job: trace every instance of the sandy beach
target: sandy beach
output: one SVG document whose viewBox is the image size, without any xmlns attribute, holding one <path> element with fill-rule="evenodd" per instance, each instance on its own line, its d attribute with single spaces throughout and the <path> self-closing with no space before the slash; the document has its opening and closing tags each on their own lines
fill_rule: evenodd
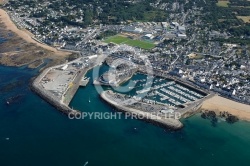
<svg viewBox="0 0 250 166">
<path fill-rule="evenodd" d="M 221 112 L 226 111 L 232 114 L 233 115 L 237 116 L 239 119 L 244 120 L 250 121 L 250 105 L 243 104 L 224 98 L 219 96 L 215 96 L 203 102 L 202 109 L 207 110 L 215 111 L 218 115 Z"/>
<path fill-rule="evenodd" d="M 4 23 L 6 25 L 6 29 L 13 31 L 15 33 L 27 42 L 36 44 L 36 45 L 53 52 L 58 55 L 68 55 L 72 53 L 68 52 L 58 51 L 56 48 L 48 46 L 49 45 L 42 44 L 38 42 L 33 39 L 32 38 L 32 33 L 28 32 L 26 31 L 28 30 L 22 30 L 18 29 L 14 23 L 12 21 L 8 15 L 4 10 L 0 9 L 0 21 Z M 2 0 L 0 0 L 0 3 L 4 1 Z"/>
</svg>

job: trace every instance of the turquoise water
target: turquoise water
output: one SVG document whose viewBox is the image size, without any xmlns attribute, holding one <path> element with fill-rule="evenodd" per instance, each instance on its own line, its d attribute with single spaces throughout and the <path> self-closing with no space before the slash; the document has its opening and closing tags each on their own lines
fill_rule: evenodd
<svg viewBox="0 0 250 166">
<path fill-rule="evenodd" d="M 89 166 L 98 166 L 103 165 L 118 166 L 136 166 L 140 165 L 147 166 L 158 165 L 156 166 L 211 165 L 222 165 L 231 166 L 235 165 L 248 166 L 250 162 L 250 123 L 244 122 L 239 122 L 232 125 L 220 121 L 214 126 L 207 120 L 201 118 L 197 115 L 183 121 L 185 126 L 182 130 L 175 132 L 166 130 L 142 121 L 129 119 L 111 120 L 95 120 L 91 119 L 77 120 L 70 120 L 52 107 L 29 90 L 28 85 L 30 78 L 36 75 L 37 71 L 29 70 L 25 68 L 20 69 L 7 67 L 0 67 L 0 162 L 0 166 L 14 166 L 18 165 L 23 166 L 83 166 L 87 160 Z M 82 111 L 97 112 L 108 112 L 114 110 L 101 100 L 93 85 L 89 84 L 86 88 L 80 88 L 73 100 L 71 106 Z M 23 94 L 22 98 L 8 107 L 5 103 L 5 99 L 18 94 Z M 12 82 L 20 82 L 24 83 L 15 84 L 10 90 L 7 85 Z M 88 76 L 93 75 L 88 72 Z M 87 102 L 90 98 L 91 102 Z"/>
</svg>

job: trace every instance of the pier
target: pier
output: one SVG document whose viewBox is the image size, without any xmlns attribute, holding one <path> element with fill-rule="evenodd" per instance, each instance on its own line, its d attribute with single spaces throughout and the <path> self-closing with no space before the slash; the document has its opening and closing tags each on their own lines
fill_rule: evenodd
<svg viewBox="0 0 250 166">
<path fill-rule="evenodd" d="M 92 69 L 94 66 L 99 65 L 100 62 L 93 58 L 88 61 L 88 64 L 83 58 L 79 58 L 75 60 L 64 64 L 51 67 L 46 69 L 32 82 L 31 89 L 48 102 L 54 106 L 60 111 L 66 114 L 72 113 L 76 113 L 79 111 L 73 109 L 68 106 L 73 98 L 75 94 L 80 86 L 86 86 L 90 79 L 84 77 L 88 70 Z"/>
<path fill-rule="evenodd" d="M 71 108 L 67 105 L 61 102 L 60 101 L 59 99 L 50 92 L 44 89 L 39 83 L 44 76 L 51 70 L 51 68 L 47 68 L 49 69 L 46 69 L 32 82 L 30 87 L 32 91 L 38 94 L 39 96 L 52 105 L 58 110 L 64 114 L 70 114 L 68 113 L 75 114 L 79 113 L 80 112 Z"/>
</svg>

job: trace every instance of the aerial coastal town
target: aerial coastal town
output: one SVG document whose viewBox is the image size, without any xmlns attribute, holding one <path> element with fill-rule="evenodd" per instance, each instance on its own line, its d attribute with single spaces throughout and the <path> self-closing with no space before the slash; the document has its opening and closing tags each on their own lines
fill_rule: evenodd
<svg viewBox="0 0 250 166">
<path fill-rule="evenodd" d="M 89 80 L 85 76 L 86 72 L 95 66 L 105 63 L 112 67 L 113 61 L 120 61 L 128 64 L 120 66 L 118 71 L 108 71 L 95 80 L 93 84 L 118 86 L 129 79 L 136 73 L 150 74 L 165 79 L 173 80 L 173 82 L 163 82 L 159 85 L 152 81 L 152 87 L 142 90 L 137 90 L 136 93 L 142 94 L 147 93 L 146 98 L 133 98 L 142 102 L 131 107 L 141 110 L 148 110 L 144 103 L 158 105 L 153 107 L 158 107 L 162 110 L 187 112 L 189 108 L 196 111 L 204 99 L 208 98 L 216 94 L 241 103 L 250 104 L 250 66 L 249 43 L 250 32 L 248 28 L 249 22 L 241 19 L 248 14 L 243 8 L 241 15 L 229 16 L 234 17 L 234 21 L 230 22 L 228 29 L 221 30 L 220 26 L 231 18 L 220 19 L 217 28 L 210 22 L 215 20 L 204 19 L 210 12 L 214 5 L 220 8 L 221 3 L 209 2 L 208 8 L 204 8 L 205 1 L 196 3 L 191 1 L 180 2 L 159 0 L 149 3 L 148 9 L 151 17 L 145 14 L 133 20 L 127 15 L 107 15 L 106 11 L 112 7 L 109 3 L 85 2 L 78 3 L 66 0 L 56 1 L 45 1 L 25 0 L 17 1 L 11 0 L 2 6 L 18 28 L 27 30 L 33 34 L 32 38 L 40 43 L 55 47 L 59 50 L 79 53 L 79 58 L 74 61 L 50 68 L 38 81 L 39 87 L 51 92 L 59 101 L 68 106 L 74 94 L 79 86 L 86 86 Z M 141 1 L 124 1 L 120 3 L 135 6 Z M 120 98 L 128 98 L 117 94 L 105 92 L 109 95 L 120 96 L 115 99 L 111 96 L 112 100 L 118 102 Z M 154 96 L 159 96 L 161 101 L 165 101 L 167 105 L 161 102 L 157 103 L 153 100 Z M 152 68 L 153 73 L 144 73 L 148 68 Z M 150 61 L 150 65 L 144 62 L 145 57 Z M 234 26 L 243 27 L 241 32 Z M 223 8 L 224 15 L 229 11 Z M 230 5 L 240 6 L 236 2 Z M 161 14 L 166 10 L 167 16 Z M 141 84 L 146 85 L 146 81 Z M 230 28 L 231 24 L 235 27 Z M 149 95 L 153 98 L 148 99 Z"/>
<path fill-rule="evenodd" d="M 101 166 L 153 166 L 194 166 L 198 165 L 211 166 L 249 166 L 250 138 L 250 0 L 0 0 L 0 148 L 0 166 Z"/>
</svg>

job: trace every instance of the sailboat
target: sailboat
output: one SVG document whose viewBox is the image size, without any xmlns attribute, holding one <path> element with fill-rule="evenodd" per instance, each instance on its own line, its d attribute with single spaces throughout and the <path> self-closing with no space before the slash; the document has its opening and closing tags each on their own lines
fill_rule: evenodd
<svg viewBox="0 0 250 166">
<path fill-rule="evenodd" d="M 91 102 L 89 98 L 89 104 Z"/>
</svg>

